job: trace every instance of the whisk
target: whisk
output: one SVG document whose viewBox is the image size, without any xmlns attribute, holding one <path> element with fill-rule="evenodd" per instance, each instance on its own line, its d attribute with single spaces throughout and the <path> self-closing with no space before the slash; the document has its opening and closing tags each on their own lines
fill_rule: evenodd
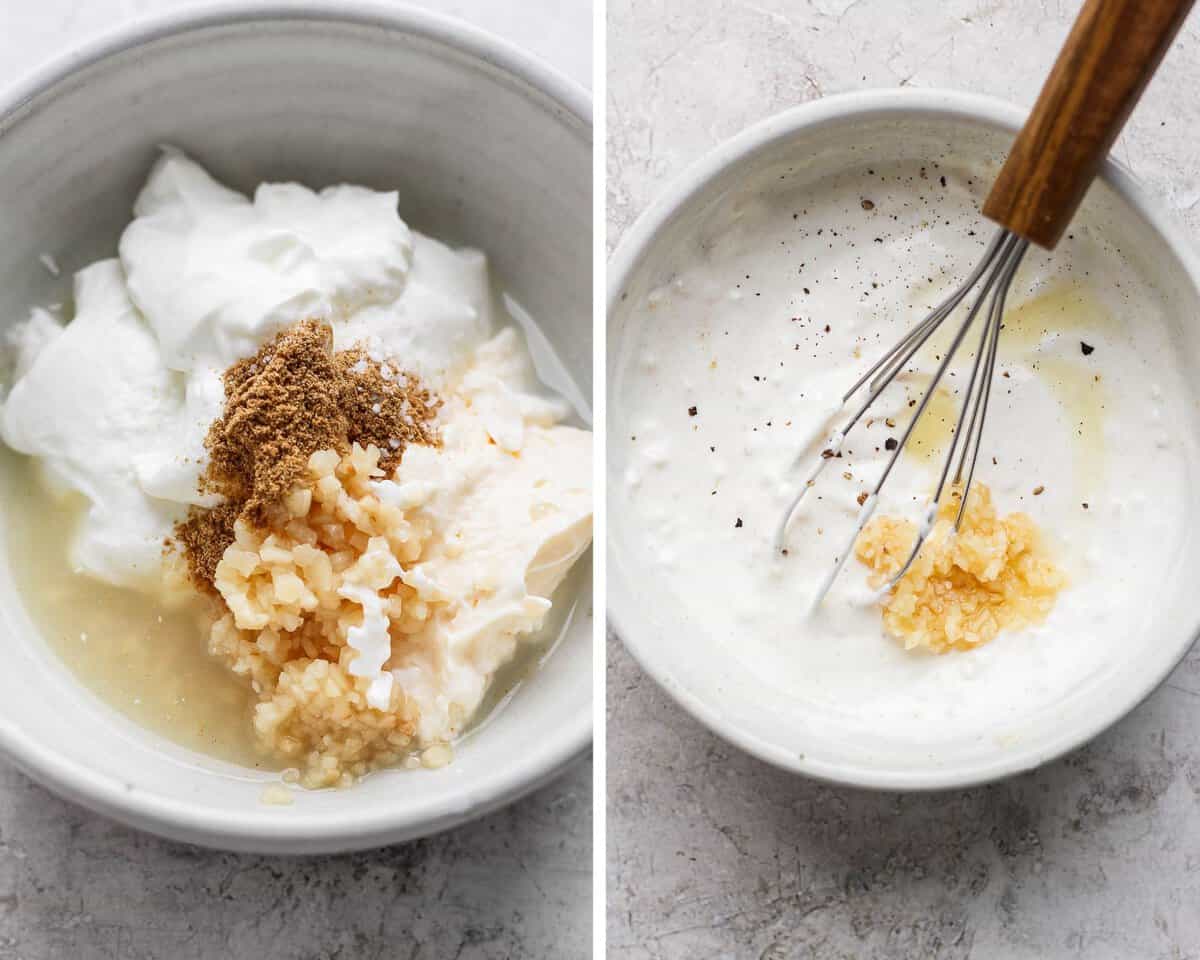
<svg viewBox="0 0 1200 960">
<path fill-rule="evenodd" d="M 819 587 L 813 606 L 819 605 L 837 577 L 876 508 L 881 491 L 948 368 L 980 314 L 984 316 L 966 390 L 933 496 L 926 508 L 914 544 L 904 564 L 880 591 L 885 594 L 907 573 L 929 535 L 953 465 L 953 485 L 962 492 L 952 529 L 957 532 L 965 512 L 980 450 L 1008 290 L 1030 242 L 1052 251 L 1077 209 L 1110 148 L 1189 11 L 1194 0 L 1087 0 L 1066 41 L 984 204 L 983 214 L 1000 226 L 982 258 L 963 283 L 870 367 L 845 393 L 839 411 L 847 409 L 865 388 L 865 396 L 830 438 L 784 514 L 776 535 L 776 549 L 782 550 L 791 519 L 828 462 L 837 456 L 847 436 L 885 389 L 947 319 L 970 296 L 971 303 L 875 485 L 861 505 L 852 537 Z"/>
</svg>

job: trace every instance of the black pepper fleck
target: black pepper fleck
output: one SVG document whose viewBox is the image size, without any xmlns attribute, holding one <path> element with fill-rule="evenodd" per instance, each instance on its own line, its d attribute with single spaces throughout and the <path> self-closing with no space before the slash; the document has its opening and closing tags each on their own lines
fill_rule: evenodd
<svg viewBox="0 0 1200 960">
<path fill-rule="evenodd" d="M 1080 341 L 1081 350 L 1083 355 L 1086 356 L 1090 355 L 1094 350 L 1094 346 L 1088 344 L 1082 341 Z"/>
</svg>

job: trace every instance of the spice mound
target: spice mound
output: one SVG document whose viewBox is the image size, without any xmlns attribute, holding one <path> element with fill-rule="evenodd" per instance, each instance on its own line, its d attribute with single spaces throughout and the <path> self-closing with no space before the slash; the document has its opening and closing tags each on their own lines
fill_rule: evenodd
<svg viewBox="0 0 1200 960">
<path fill-rule="evenodd" d="M 1018 512 L 999 518 L 986 485 L 973 484 L 960 528 L 956 534 L 953 528 L 962 492 L 954 488 L 940 504 L 932 531 L 917 558 L 883 604 L 883 623 L 888 633 L 903 643 L 906 650 L 922 649 L 935 653 L 972 649 L 990 641 L 1003 629 L 1020 629 L 1043 621 L 1067 580 L 1055 565 L 1036 526 L 1028 515 Z M 918 529 L 911 521 L 885 516 L 873 519 L 863 530 L 855 546 L 856 557 L 873 571 L 871 585 L 879 587 L 901 568 L 915 541 Z"/>
<path fill-rule="evenodd" d="M 238 519 L 263 530 L 286 520 L 285 500 L 305 479 L 310 457 L 318 451 L 348 452 L 352 444 L 377 447 L 380 470 L 391 473 L 409 443 L 437 444 L 437 435 L 431 423 L 439 404 L 414 376 L 398 369 L 390 362 L 371 358 L 362 348 L 333 352 L 331 328 L 317 320 L 306 320 L 282 332 L 251 357 L 235 363 L 223 376 L 226 398 L 225 413 L 210 426 L 205 443 L 211 461 L 200 480 L 200 492 L 220 495 L 224 501 L 214 509 L 193 509 L 175 533 L 183 546 L 193 580 L 203 589 L 211 590 L 218 562 L 234 538 L 234 524 Z"/>
</svg>

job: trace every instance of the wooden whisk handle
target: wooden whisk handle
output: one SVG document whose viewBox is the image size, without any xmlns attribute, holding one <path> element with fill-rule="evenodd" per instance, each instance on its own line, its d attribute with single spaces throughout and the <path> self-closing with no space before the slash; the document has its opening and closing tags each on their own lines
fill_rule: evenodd
<svg viewBox="0 0 1200 960">
<path fill-rule="evenodd" d="M 983 207 L 983 215 L 1044 248 L 1053 248 L 1077 209 L 1100 166 L 1191 7 L 1194 0 L 1087 0 L 1083 7 Z"/>
</svg>

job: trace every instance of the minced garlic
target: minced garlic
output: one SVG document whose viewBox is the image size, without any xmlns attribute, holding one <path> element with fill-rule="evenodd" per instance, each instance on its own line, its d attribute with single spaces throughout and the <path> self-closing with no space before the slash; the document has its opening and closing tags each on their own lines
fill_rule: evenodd
<svg viewBox="0 0 1200 960">
<path fill-rule="evenodd" d="M 214 583 L 226 607 L 211 629 L 209 651 L 250 683 L 257 697 L 252 724 L 262 751 L 294 768 L 291 777 L 305 787 L 348 786 L 369 771 L 403 762 L 414 750 L 419 710 L 398 685 L 387 684 L 384 703 L 371 703 L 372 677 L 355 675 L 353 664 L 364 653 L 350 644 L 367 621 L 369 604 L 376 603 L 372 619 L 384 631 L 384 667 L 394 647 L 422 650 L 422 634 L 430 619 L 445 607 L 445 598 L 420 580 L 410 587 L 400 577 L 422 559 L 431 535 L 425 517 L 379 498 L 375 485 L 383 476 L 378 448 L 354 445 L 348 454 L 321 450 L 309 456 L 304 497 L 292 491 L 285 499 L 291 517 L 269 533 L 238 519 L 234 538 L 216 567 Z"/>
<path fill-rule="evenodd" d="M 1002 629 L 1019 629 L 1042 621 L 1067 580 L 1054 564 L 1036 526 L 1028 515 L 1019 512 L 998 518 L 986 485 L 974 483 L 958 534 L 952 530 L 962 494 L 956 488 L 942 499 L 932 531 L 917 558 L 883 604 L 883 623 L 888 633 L 903 642 L 906 649 L 922 648 L 937 653 L 975 648 L 994 638 Z M 880 587 L 901 567 L 916 540 L 916 525 L 909 521 L 883 515 L 869 522 L 856 542 L 856 557 L 875 572 L 870 581 Z"/>
</svg>

